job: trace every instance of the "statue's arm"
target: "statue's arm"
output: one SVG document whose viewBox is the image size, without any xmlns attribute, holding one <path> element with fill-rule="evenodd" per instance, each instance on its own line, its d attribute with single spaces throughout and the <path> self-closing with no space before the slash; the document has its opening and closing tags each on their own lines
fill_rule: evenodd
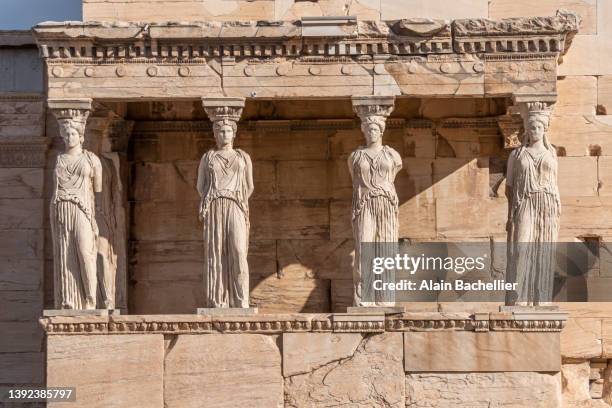
<svg viewBox="0 0 612 408">
<path fill-rule="evenodd" d="M 512 208 L 513 186 L 513 173 L 515 158 L 515 152 L 513 151 L 510 155 L 508 159 L 506 175 L 505 195 L 507 199 L 507 219 L 506 230 L 509 231 L 512 220 Z"/>
<path fill-rule="evenodd" d="M 103 184 L 102 165 L 100 160 L 97 156 L 92 154 L 93 174 L 93 189 L 95 193 L 101 193 Z"/>
<path fill-rule="evenodd" d="M 244 155 L 246 163 L 247 191 L 247 197 L 251 196 L 254 190 L 253 175 L 252 167 L 252 163 L 251 159 L 249 155 L 245 153 Z"/>
<path fill-rule="evenodd" d="M 395 175 L 402 169 L 403 165 L 402 163 L 402 159 L 399 153 L 393 149 L 391 149 L 394 163 Z"/>
<path fill-rule="evenodd" d="M 87 153 L 90 154 L 93 171 L 93 185 L 94 197 L 95 217 L 101 217 L 97 219 L 105 220 L 104 216 L 103 199 L 102 191 L 103 189 L 103 175 L 102 164 L 99 158 L 95 154 Z M 93 223 L 94 232 L 96 236 L 99 234 L 98 225 L 95 223 Z"/>
<path fill-rule="evenodd" d="M 347 159 L 348 169 L 352 180 L 353 176 L 353 164 L 355 152 L 352 152 Z"/>
<path fill-rule="evenodd" d="M 97 156 L 93 154 L 88 152 L 90 156 L 93 169 L 93 180 L 94 202 L 95 209 L 98 214 L 103 214 L 103 199 L 102 195 L 103 183 L 103 174 L 102 165 L 100 160 Z"/>
<path fill-rule="evenodd" d="M 202 156 L 198 168 L 197 186 L 196 187 L 200 197 L 203 197 L 206 192 L 205 190 L 206 188 L 206 182 L 207 177 L 206 170 L 205 159 L 204 161 L 205 156 Z"/>
</svg>

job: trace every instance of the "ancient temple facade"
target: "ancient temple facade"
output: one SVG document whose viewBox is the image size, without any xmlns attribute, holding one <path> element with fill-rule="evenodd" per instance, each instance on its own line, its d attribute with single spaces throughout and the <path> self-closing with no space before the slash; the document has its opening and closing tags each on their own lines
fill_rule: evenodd
<svg viewBox="0 0 612 408">
<path fill-rule="evenodd" d="M 510 0 L 444 2 L 347 0 L 123 1 L 84 0 L 82 22 L 43 22 L 28 32 L 0 33 L 1 78 L 0 90 L 0 322 L 0 352 L 0 384 L 76 386 L 78 407 L 300 407 L 341 405 L 371 407 L 563 407 L 612 405 L 611 322 L 612 263 L 609 244 L 612 234 L 612 119 L 612 93 L 610 7 L 604 0 L 531 2 Z M 352 182 L 346 159 L 363 141 L 361 122 L 368 112 L 385 112 L 384 144 L 398 152 L 402 166 L 394 181 L 398 202 L 398 239 L 411 242 L 484 241 L 492 243 L 485 280 L 505 275 L 505 254 L 495 252 L 493 243 L 506 242 L 506 164 L 511 151 L 521 144 L 524 118 L 535 105 L 551 117 L 547 133 L 559 159 L 558 179 L 562 208 L 559 240 L 591 242 L 599 253 L 587 277 L 564 279 L 554 298 L 562 313 L 499 312 L 499 302 L 460 302 L 442 297 L 404 302 L 405 314 L 345 313 L 354 300 L 353 271 L 355 243 L 351 219 Z M 211 108 L 236 118 L 236 146 L 252 159 L 254 191 L 249 201 L 249 304 L 259 310 L 257 315 L 196 315 L 204 296 L 202 273 L 204 254 L 197 181 L 199 160 L 214 144 Z M 54 250 L 49 209 L 53 196 L 53 167 L 63 148 L 58 121 L 86 118 L 83 147 L 100 158 L 102 191 L 96 202 L 106 215 L 97 221 L 100 236 L 96 259 L 98 277 L 114 290 L 97 292 L 98 304 L 111 301 L 120 314 L 42 317 L 43 309 L 54 309 Z M 580 297 L 590 303 L 568 303 Z"/>
</svg>

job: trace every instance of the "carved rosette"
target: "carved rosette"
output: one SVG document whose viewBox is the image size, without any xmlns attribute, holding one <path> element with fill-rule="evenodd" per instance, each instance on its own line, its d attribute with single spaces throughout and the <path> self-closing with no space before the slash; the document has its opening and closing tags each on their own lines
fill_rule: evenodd
<svg viewBox="0 0 612 408">
<path fill-rule="evenodd" d="M 209 118 L 214 123 L 220 121 L 231 121 L 236 125 L 241 116 L 245 102 L 245 98 L 227 97 L 216 97 L 212 98 L 202 98 L 203 107 Z"/>
</svg>

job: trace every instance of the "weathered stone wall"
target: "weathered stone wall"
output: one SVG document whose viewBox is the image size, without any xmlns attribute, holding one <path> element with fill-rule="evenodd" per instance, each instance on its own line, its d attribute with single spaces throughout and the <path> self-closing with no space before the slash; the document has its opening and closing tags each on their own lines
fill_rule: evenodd
<svg viewBox="0 0 612 408">
<path fill-rule="evenodd" d="M 19 33 L 10 33 L 6 35 L 0 34 L 0 384 L 42 384 L 44 380 L 43 334 L 37 321 L 43 310 L 43 270 L 45 217 L 43 204 L 44 188 L 44 167 L 46 144 L 44 137 L 44 107 L 42 63 L 30 36 Z"/>
<path fill-rule="evenodd" d="M 439 19 L 484 18 L 500 19 L 509 17 L 554 15 L 557 9 L 567 9 L 579 13 L 583 19 L 583 34 L 593 35 L 598 33 L 598 18 L 606 5 L 598 4 L 598 0 L 547 0 L 533 4 L 525 0 L 463 0 L 451 2 L 444 0 L 405 0 L 400 2 L 393 0 L 153 0 L 83 0 L 83 19 L 91 21 L 174 21 L 237 20 L 293 20 L 305 17 L 350 15 L 365 20 L 391 20 L 403 18 L 435 18 Z"/>
<path fill-rule="evenodd" d="M 612 388 L 609 383 L 611 378 L 612 340 L 612 308 L 609 303 L 568 303 L 562 305 L 562 308 L 570 313 L 570 317 L 561 337 L 561 352 L 563 360 L 562 380 L 564 406 L 570 407 L 579 406 L 608 407 L 612 402 L 612 396 L 607 394 Z"/>
<path fill-rule="evenodd" d="M 560 353 L 563 364 L 561 375 L 562 396 L 564 408 L 584 407 L 607 407 L 612 404 L 612 382 L 612 360 L 612 302 L 559 302 L 560 309 L 568 313 L 569 317 L 566 325 L 561 333 L 560 346 Z M 476 313 L 498 311 L 498 303 L 430 303 L 417 304 L 421 310 L 440 310 L 448 313 L 467 312 Z"/>
<path fill-rule="evenodd" d="M 561 361 L 558 353 L 560 321 L 515 321 L 513 315 L 500 313 L 479 316 L 483 320 L 475 320 L 466 313 L 408 313 L 386 318 L 382 315 L 273 314 L 254 316 L 165 315 L 161 316 L 60 317 L 44 319 L 47 332 L 47 377 L 49 386 L 74 386 L 78 389 L 76 407 L 180 407 L 322 407 L 335 406 L 376 407 L 486 407 L 493 406 L 559 408 L 561 399 Z M 453 362 L 452 367 L 437 367 L 429 364 L 432 355 Z M 413 350 L 426 350 L 430 335 L 439 339 L 438 347 L 417 354 Z M 454 347 L 464 341 L 475 346 L 461 350 Z M 532 331 L 521 331 L 522 324 L 529 324 Z M 88 354 L 87 364 L 83 364 L 82 354 Z"/>
<path fill-rule="evenodd" d="M 560 182 L 563 201 L 563 240 L 585 235 L 612 241 L 612 190 L 610 185 L 612 170 L 612 29 L 609 23 L 612 5 L 608 0 L 569 0 L 523 1 L 511 0 L 445 1 L 390 0 L 376 1 L 146 1 L 120 1 L 84 0 L 84 18 L 91 20 L 119 20 L 294 19 L 303 16 L 350 14 L 363 19 L 415 17 L 445 18 L 482 17 L 499 18 L 530 15 L 552 15 L 560 7 L 581 13 L 584 24 L 560 67 L 559 100 L 552 120 L 551 139 L 566 155 L 560 158 Z M 254 197 L 253 210 L 268 216 L 254 222 L 251 255 L 255 299 L 286 311 L 313 308 L 339 308 L 349 302 L 350 268 L 349 219 L 341 221 L 337 214 L 348 216 L 347 174 L 334 176 L 336 167 L 306 166 L 323 161 L 345 168 L 340 154 L 333 159 L 314 156 L 335 143 L 344 155 L 361 140 L 356 128 L 330 132 L 312 131 L 271 132 L 262 129 L 260 134 L 273 135 L 291 150 L 308 145 L 308 151 L 294 150 L 292 161 L 258 152 L 256 194 L 267 192 L 267 196 Z M 49 247 L 49 235 L 43 240 L 43 230 L 48 229 L 45 204 L 40 204 L 48 186 L 43 186 L 44 148 L 44 112 L 39 62 L 34 49 L 24 50 L 0 49 L 0 168 L 0 383 L 40 383 L 42 376 L 41 334 L 35 321 L 42 308 L 43 245 Z M 412 130 L 427 137 L 413 137 L 408 130 L 390 129 L 386 140 L 404 153 L 405 170 L 398 179 L 398 189 L 414 196 L 403 201 L 402 234 L 409 237 L 503 238 L 504 198 L 491 197 L 491 181 L 499 181 L 503 163 L 492 161 L 479 139 L 475 161 L 468 156 L 453 157 L 448 148 L 431 128 Z M 170 237 L 135 243 L 131 305 L 135 313 L 144 304 L 144 312 L 192 311 L 198 295 L 200 248 L 195 207 L 179 210 L 142 197 L 152 186 L 143 182 L 144 191 L 133 193 L 134 218 L 138 215 L 140 205 L 148 206 L 131 236 L 156 218 L 145 218 L 161 208 L 172 221 L 163 228 L 176 228 Z M 611 313 L 604 304 L 582 306 L 565 304 L 562 308 L 575 308 L 562 338 L 562 353 L 569 367 L 564 371 L 567 384 L 566 394 L 577 392 L 568 401 L 583 400 L 590 379 L 592 389 L 601 386 L 602 367 L 607 365 Z M 150 160 L 143 168 L 171 163 L 175 173 L 161 191 L 193 198 L 194 173 L 190 173 L 210 139 L 210 132 L 172 132 L 148 132 L 170 159 Z M 610 263 L 602 262 L 593 271 L 594 279 L 577 283 L 594 300 L 610 294 Z M 464 130 L 448 137 L 441 133 L 454 152 L 475 147 L 473 132 Z M 438 101 L 419 106 L 419 115 L 427 117 L 463 116 L 441 108 Z M 342 184 L 321 200 L 318 180 L 325 167 L 325 173 Z M 476 305 L 442 304 L 421 304 L 419 308 L 435 310 L 468 307 L 475 311 Z M 325 272 L 320 265 L 308 265 L 304 259 L 324 259 L 330 255 L 332 268 Z M 425 377 L 414 376 L 409 380 L 412 387 L 421 386 Z M 464 107 L 473 102 L 449 101 L 443 106 Z M 177 137 L 194 139 L 194 144 L 172 143 Z M 272 110 L 252 119 L 275 119 Z M 301 235 L 311 223 L 316 228 L 314 235 Z M 138 163 L 134 161 L 134 186 L 138 186 Z M 465 374 L 453 374 L 447 381 L 464 380 Z M 482 112 L 472 107 L 464 112 L 467 117 Z M 259 144 L 242 145 L 252 155 Z M 338 135 L 344 135 L 351 145 L 341 145 Z M 251 130 L 251 140 L 266 140 Z M 304 177 L 288 177 L 287 168 Z M 205 119 L 191 116 L 164 119 Z M 299 226 L 284 232 L 284 224 Z M 297 290 L 291 279 L 304 283 Z M 241 131 L 238 139 L 247 138 L 248 131 Z M 332 235 L 343 245 L 337 250 Z M 338 268 L 335 253 L 342 254 Z M 312 154 L 308 160 L 298 158 L 304 154 Z M 47 301 L 52 288 L 47 284 Z M 176 239 L 185 232 L 188 239 Z"/>
<path fill-rule="evenodd" d="M 250 269 L 252 301 L 265 311 L 282 312 L 308 312 L 343 311 L 351 300 L 353 246 L 350 213 L 352 188 L 347 163 L 348 154 L 364 142 L 348 100 L 322 102 L 247 102 L 243 122 L 239 125 L 236 145 L 250 154 L 253 161 L 255 192 L 250 203 Z M 435 240 L 489 239 L 504 234 L 505 200 L 496 196 L 506 151 L 494 117 L 506 108 L 502 100 L 418 100 L 398 100 L 395 116 L 389 120 L 384 141 L 402 154 L 404 167 L 395 180 L 400 201 L 400 238 Z M 201 298 L 202 248 L 201 224 L 197 218 L 198 197 L 195 185 L 198 162 L 203 153 L 214 145 L 210 123 L 202 118 L 201 108 L 191 103 L 154 103 L 128 106 L 128 115 L 136 122 L 131 144 L 132 176 L 131 195 L 132 295 L 129 300 L 134 313 L 188 313 L 193 311 Z"/>
<path fill-rule="evenodd" d="M 249 101 L 235 143 L 253 157 L 255 193 L 251 200 L 251 225 L 250 270 L 253 302 L 266 311 L 341 311 L 351 300 L 352 232 L 350 222 L 351 185 L 346 162 L 347 155 L 364 141 L 346 99 L 316 103 L 289 101 L 263 102 Z M 395 181 L 400 201 L 400 238 L 418 241 L 478 241 L 503 243 L 506 239 L 505 226 L 507 202 L 503 194 L 507 152 L 495 117 L 505 111 L 504 100 L 430 100 L 398 99 L 396 110 L 386 127 L 385 142 L 401 153 L 404 167 Z M 132 307 L 135 313 L 191 312 L 200 300 L 202 260 L 201 225 L 197 219 L 198 198 L 195 183 L 198 162 L 203 152 L 214 145 L 210 125 L 197 103 L 173 103 L 129 104 L 128 117 L 136 122 L 131 144 L 132 175 L 131 182 Z M 572 241 L 585 236 L 606 238 L 612 231 L 611 219 L 608 215 L 612 202 L 599 195 L 599 186 L 604 184 L 606 175 L 599 168 L 599 156 L 561 156 L 559 160 L 563 209 L 561 240 Z M 593 265 L 587 278 L 561 277 L 556 300 L 607 300 L 611 264 L 603 242 L 601 249 L 601 260 Z M 506 254 L 492 251 L 490 257 L 492 264 L 485 279 L 503 275 Z M 553 127 L 551 134 L 561 152 L 566 151 L 564 135 Z"/>
<path fill-rule="evenodd" d="M 183 21 L 222 20 L 293 20 L 305 16 L 340 16 L 349 15 L 368 20 L 390 19 L 428 16 L 438 18 L 487 17 L 487 0 L 468 1 L 462 0 L 450 6 L 442 0 L 430 1 L 416 0 L 400 5 L 395 0 L 321 0 L 317 1 L 303 0 L 172 0 L 83 0 L 83 20 L 112 21 L 116 20 L 131 21 L 167 21 L 172 20 Z M 142 10 L 145 3 L 147 8 Z"/>
</svg>

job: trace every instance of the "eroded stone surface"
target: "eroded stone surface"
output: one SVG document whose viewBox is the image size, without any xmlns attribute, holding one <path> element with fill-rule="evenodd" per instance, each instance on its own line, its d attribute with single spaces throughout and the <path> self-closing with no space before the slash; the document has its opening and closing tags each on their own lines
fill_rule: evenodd
<svg viewBox="0 0 612 408">
<path fill-rule="evenodd" d="M 562 366 L 562 394 L 563 408 L 605 408 L 610 406 L 603 401 L 592 399 L 590 393 L 589 386 L 589 382 L 591 370 L 590 361 L 577 361 L 565 362 Z"/>
<path fill-rule="evenodd" d="M 516 408 L 557 408 L 561 406 L 560 389 L 560 374 L 526 372 L 506 373 L 470 373 L 406 374 L 406 408 L 484 408 L 493 407 Z"/>
<path fill-rule="evenodd" d="M 283 333 L 283 377 L 289 377 L 298 374 L 307 373 L 335 361 L 349 358 L 353 355 L 363 339 L 362 333 L 348 333 L 344 334 L 326 333 Z"/>
<path fill-rule="evenodd" d="M 277 343 L 277 336 L 272 336 L 253 334 L 213 334 L 200 336 L 183 335 L 167 340 L 164 379 L 164 406 L 168 408 L 211 407 L 252 407 L 271 408 L 283 406 L 282 390 L 283 382 L 281 371 L 281 355 Z"/>
<path fill-rule="evenodd" d="M 424 332 L 405 332 L 405 368 L 407 372 L 415 371 L 424 372 L 456 372 L 541 371 L 558 371 L 560 367 L 559 337 L 557 333 L 509 332 L 505 331 L 493 332 L 461 332 L 428 331 Z"/>
<path fill-rule="evenodd" d="M 561 355 L 565 358 L 572 358 L 581 359 L 596 358 L 602 356 L 602 320 L 595 318 L 581 318 L 578 317 L 569 319 L 565 328 L 561 333 Z"/>
<path fill-rule="evenodd" d="M 285 407 L 326 407 L 330 406 L 377 407 L 404 407 L 404 373 L 402 363 L 403 358 L 401 333 L 386 333 L 378 335 L 369 335 L 364 338 L 352 356 L 321 366 L 306 374 L 295 375 L 285 378 Z"/>
<path fill-rule="evenodd" d="M 78 335 L 56 336 L 47 337 L 47 387 L 77 387 L 77 402 L 69 404 L 75 407 L 92 408 L 101 407 L 150 407 L 155 408 L 163 406 L 163 334 L 141 334 L 137 335 L 105 336 Z"/>
</svg>

